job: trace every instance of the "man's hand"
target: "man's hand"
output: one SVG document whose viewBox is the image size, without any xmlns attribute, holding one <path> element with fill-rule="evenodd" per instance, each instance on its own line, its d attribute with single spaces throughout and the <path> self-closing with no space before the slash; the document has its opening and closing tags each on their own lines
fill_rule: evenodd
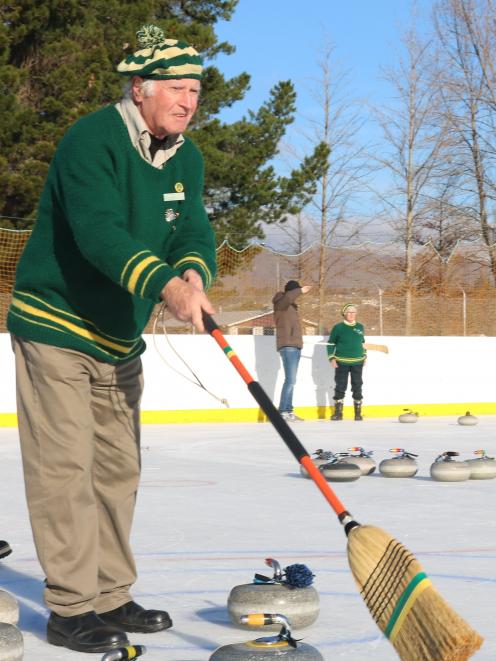
<svg viewBox="0 0 496 661">
<path fill-rule="evenodd" d="M 214 315 L 215 311 L 203 290 L 203 286 L 200 275 L 196 273 L 193 269 L 190 269 L 183 274 L 183 279 L 174 276 L 164 287 L 161 293 L 161 297 L 167 305 L 168 309 L 175 318 L 181 321 L 192 323 L 198 332 L 204 332 L 204 327 L 202 317 L 202 310 Z"/>
<path fill-rule="evenodd" d="M 182 275 L 182 279 L 190 284 L 197 289 L 202 292 L 204 291 L 203 285 L 203 281 L 199 273 L 194 269 L 187 269 Z"/>
<path fill-rule="evenodd" d="M 337 361 L 334 357 L 331 361 L 331 364 L 334 369 L 337 369 L 338 365 Z"/>
<path fill-rule="evenodd" d="M 302 287 L 301 286 L 301 290 L 303 294 L 309 293 L 307 292 L 310 291 L 312 285 L 306 285 Z"/>
</svg>

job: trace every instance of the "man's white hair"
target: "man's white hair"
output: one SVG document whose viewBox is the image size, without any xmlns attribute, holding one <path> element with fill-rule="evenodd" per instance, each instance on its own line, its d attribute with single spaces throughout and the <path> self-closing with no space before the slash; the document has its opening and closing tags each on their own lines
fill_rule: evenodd
<svg viewBox="0 0 496 661">
<path fill-rule="evenodd" d="M 143 79 L 141 82 L 141 89 L 145 97 L 149 97 L 154 95 L 155 91 L 155 84 L 157 81 L 149 79 Z M 133 80 L 134 79 L 130 79 L 125 82 L 124 86 L 123 91 L 124 98 L 132 98 Z"/>
</svg>

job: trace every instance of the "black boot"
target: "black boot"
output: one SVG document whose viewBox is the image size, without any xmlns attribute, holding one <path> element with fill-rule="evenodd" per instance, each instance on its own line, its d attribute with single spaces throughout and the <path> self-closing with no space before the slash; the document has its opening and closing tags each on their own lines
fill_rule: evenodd
<svg viewBox="0 0 496 661">
<path fill-rule="evenodd" d="M 121 629 L 114 626 L 110 626 L 100 619 L 93 610 L 80 615 L 65 617 L 60 616 L 52 611 L 47 624 L 47 641 L 53 645 L 62 646 L 75 651 L 91 653 L 108 651 L 130 644 L 126 635 Z"/>
<path fill-rule="evenodd" d="M 343 400 L 335 400 L 335 403 L 334 412 L 331 417 L 331 420 L 335 421 L 339 421 L 343 419 Z"/>
<path fill-rule="evenodd" d="M 362 421 L 363 419 L 361 411 L 362 404 L 362 400 L 354 400 L 354 417 L 355 421 Z"/>
<path fill-rule="evenodd" d="M 99 616 L 105 623 L 115 626 L 128 632 L 133 632 L 150 633 L 159 631 L 172 627 L 172 621 L 168 613 L 165 611 L 149 609 L 145 609 L 133 601 L 130 601 L 125 604 L 111 611 L 100 613 Z"/>
</svg>

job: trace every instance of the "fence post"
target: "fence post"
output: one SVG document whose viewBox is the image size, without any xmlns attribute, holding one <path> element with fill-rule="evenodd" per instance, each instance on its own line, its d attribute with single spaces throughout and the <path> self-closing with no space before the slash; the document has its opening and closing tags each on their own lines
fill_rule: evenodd
<svg viewBox="0 0 496 661">
<path fill-rule="evenodd" d="M 461 287 L 460 288 L 462 292 L 462 308 L 463 330 L 463 336 L 466 336 L 467 328 L 467 324 L 466 303 L 466 294 L 465 290 Z"/>
<path fill-rule="evenodd" d="M 378 287 L 379 297 L 379 333 L 381 337 L 383 334 L 383 303 L 382 298 L 383 290 L 379 288 Z"/>
</svg>

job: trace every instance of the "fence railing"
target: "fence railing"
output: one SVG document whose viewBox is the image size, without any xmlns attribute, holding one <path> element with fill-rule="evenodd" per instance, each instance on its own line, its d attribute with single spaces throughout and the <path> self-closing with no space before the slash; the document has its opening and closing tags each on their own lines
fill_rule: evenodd
<svg viewBox="0 0 496 661">
<path fill-rule="evenodd" d="M 369 335 L 496 335 L 496 297 L 488 262 L 482 245 L 459 246 L 445 261 L 429 245 L 416 251 L 414 277 L 407 290 L 403 271 L 404 255 L 400 247 L 393 244 L 384 245 L 364 244 L 357 246 L 328 247 L 323 251 L 317 246 L 310 247 L 301 254 L 291 255 L 254 244 L 241 252 L 224 243 L 218 249 L 219 276 L 208 295 L 217 310 L 217 320 L 227 333 L 248 334 L 273 334 L 272 299 L 276 291 L 283 289 L 286 281 L 292 278 L 313 288 L 297 300 L 305 334 L 326 334 L 340 317 L 340 309 L 345 302 L 352 302 L 359 307 L 359 317 Z M 15 276 L 16 265 L 30 232 L 0 229 L 0 332 L 6 332 L 5 322 Z M 192 327 L 165 316 L 167 332 L 191 333 Z M 320 261 L 323 254 L 325 261 L 325 278 L 319 283 Z M 151 331 L 151 323 L 146 330 Z"/>
</svg>

